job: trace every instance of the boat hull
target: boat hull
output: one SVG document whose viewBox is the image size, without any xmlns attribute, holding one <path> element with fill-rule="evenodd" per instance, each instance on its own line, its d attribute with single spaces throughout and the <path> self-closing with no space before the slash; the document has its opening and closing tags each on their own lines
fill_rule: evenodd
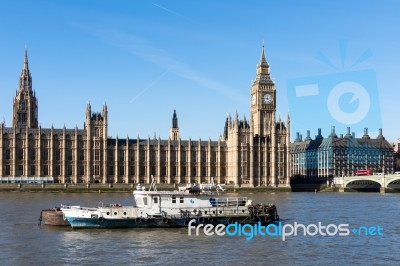
<svg viewBox="0 0 400 266">
<path fill-rule="evenodd" d="M 67 217 L 68 221 L 73 228 L 164 228 L 185 227 L 190 223 L 194 226 L 201 224 L 210 224 L 215 225 L 222 224 L 226 225 L 235 223 L 242 224 L 256 224 L 260 223 L 263 225 L 267 225 L 279 221 L 279 217 L 275 210 L 272 215 L 248 216 L 215 217 L 197 217 L 175 218 L 163 218 L 159 217 L 155 218 L 134 218 L 114 219 L 96 218 L 74 217 Z"/>
</svg>

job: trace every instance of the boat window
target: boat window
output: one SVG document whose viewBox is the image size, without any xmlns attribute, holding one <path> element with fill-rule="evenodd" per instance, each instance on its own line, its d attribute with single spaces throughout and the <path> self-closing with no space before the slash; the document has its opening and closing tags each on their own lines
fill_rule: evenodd
<svg viewBox="0 0 400 266">
<path fill-rule="evenodd" d="M 154 204 L 158 204 L 158 197 L 153 197 L 153 202 Z"/>
<path fill-rule="evenodd" d="M 143 197 L 143 205 L 148 205 L 147 198 L 148 197 Z"/>
<path fill-rule="evenodd" d="M 176 203 L 176 196 L 172 196 L 172 203 Z"/>
<path fill-rule="evenodd" d="M 180 197 L 180 203 L 184 203 L 184 198 L 182 197 Z"/>
<path fill-rule="evenodd" d="M 139 207 L 140 206 L 144 205 L 143 201 L 143 197 L 137 197 L 136 199 L 136 203 Z"/>
</svg>

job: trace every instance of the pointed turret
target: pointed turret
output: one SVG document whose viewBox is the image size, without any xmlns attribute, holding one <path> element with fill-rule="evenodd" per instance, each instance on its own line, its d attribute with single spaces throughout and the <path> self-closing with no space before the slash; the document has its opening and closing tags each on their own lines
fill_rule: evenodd
<svg viewBox="0 0 400 266">
<path fill-rule="evenodd" d="M 178 128 L 178 120 L 175 108 L 174 111 L 172 121 L 172 128 Z"/>
<path fill-rule="evenodd" d="M 13 126 L 22 127 L 37 128 L 38 124 L 38 106 L 37 100 L 34 93 L 32 89 L 32 80 L 31 75 L 29 70 L 28 61 L 27 49 L 25 48 L 23 65 L 20 76 L 19 83 L 19 87 L 14 98 L 13 109 Z"/>
<path fill-rule="evenodd" d="M 25 88 L 26 89 L 31 90 L 32 88 L 32 81 L 28 63 L 28 59 L 27 48 L 25 48 L 24 56 L 24 60 L 23 67 L 21 71 L 20 80 L 20 90 Z"/>
<path fill-rule="evenodd" d="M 263 44 L 262 49 L 260 60 L 257 66 L 259 67 L 263 66 L 261 67 L 269 67 L 269 65 L 266 59 L 264 50 L 264 46 Z"/>
<path fill-rule="evenodd" d="M 176 141 L 180 139 L 180 136 L 178 124 L 178 120 L 176 110 L 174 109 L 172 120 L 172 125 L 170 129 L 170 140 L 172 140 Z"/>
</svg>

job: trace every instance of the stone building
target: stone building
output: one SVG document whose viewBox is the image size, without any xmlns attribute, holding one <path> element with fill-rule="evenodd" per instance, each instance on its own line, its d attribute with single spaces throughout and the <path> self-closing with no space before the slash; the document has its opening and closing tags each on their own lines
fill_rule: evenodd
<svg viewBox="0 0 400 266">
<path fill-rule="evenodd" d="M 284 123 L 280 118 L 276 122 L 276 88 L 270 76 L 270 70 L 262 48 L 261 58 L 257 66 L 257 74 L 250 91 L 250 119 L 239 120 L 237 112 L 233 118 L 229 115 L 225 122 L 224 133 L 218 140 L 181 140 L 179 131 L 177 114 L 174 109 L 168 140 L 152 139 L 109 138 L 107 134 L 108 126 L 108 110 L 105 104 L 101 112 L 92 112 L 90 102 L 86 108 L 86 117 L 84 129 L 69 129 L 41 128 L 38 117 L 38 103 L 35 92 L 32 88 L 32 80 L 28 64 L 28 58 L 26 50 L 18 89 L 14 98 L 12 127 L 6 127 L 5 123 L 0 124 L 0 177 L 53 177 L 57 183 L 149 183 L 152 174 L 158 183 L 176 184 L 181 183 L 209 183 L 213 176 L 218 183 L 226 183 L 244 186 L 289 186 L 289 176 L 290 118 Z"/>
<path fill-rule="evenodd" d="M 318 133 L 313 140 L 310 135 L 310 131 L 307 131 L 307 135 L 304 141 L 299 133 L 296 134 L 296 138 L 292 144 L 290 153 L 291 157 L 291 177 L 302 178 L 307 178 L 328 179 L 333 177 L 350 176 L 355 175 L 356 170 L 370 169 L 375 173 L 380 172 L 393 173 L 394 169 L 393 159 L 393 147 L 384 137 L 382 133 L 382 129 L 379 129 L 379 134 L 376 139 L 372 139 L 368 134 L 368 129 L 364 128 L 364 135 L 360 138 L 356 138 L 354 133 L 350 133 L 350 129 L 348 126 L 346 135 L 337 136 L 335 132 L 335 127 L 332 127 L 332 131 L 328 137 L 324 138 L 321 133 L 321 129 L 318 129 Z"/>
</svg>

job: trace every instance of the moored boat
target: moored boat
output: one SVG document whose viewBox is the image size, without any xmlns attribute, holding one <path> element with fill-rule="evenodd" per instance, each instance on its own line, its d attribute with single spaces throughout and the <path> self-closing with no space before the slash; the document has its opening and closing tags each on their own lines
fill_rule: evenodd
<svg viewBox="0 0 400 266">
<path fill-rule="evenodd" d="M 184 191 L 157 191 L 154 185 L 152 190 L 146 191 L 139 185 L 133 193 L 134 199 L 132 206 L 123 206 L 120 204 L 113 204 L 108 206 L 90 207 L 75 206 L 61 209 L 65 217 L 73 228 L 124 228 L 147 227 L 182 227 L 187 226 L 192 220 L 192 224 L 214 224 L 212 225 L 237 223 L 244 224 L 253 224 L 260 223 L 264 225 L 280 220 L 274 204 L 254 204 L 246 197 L 222 197 L 208 194 L 202 195 L 198 193 L 190 193 L 190 190 Z"/>
</svg>

